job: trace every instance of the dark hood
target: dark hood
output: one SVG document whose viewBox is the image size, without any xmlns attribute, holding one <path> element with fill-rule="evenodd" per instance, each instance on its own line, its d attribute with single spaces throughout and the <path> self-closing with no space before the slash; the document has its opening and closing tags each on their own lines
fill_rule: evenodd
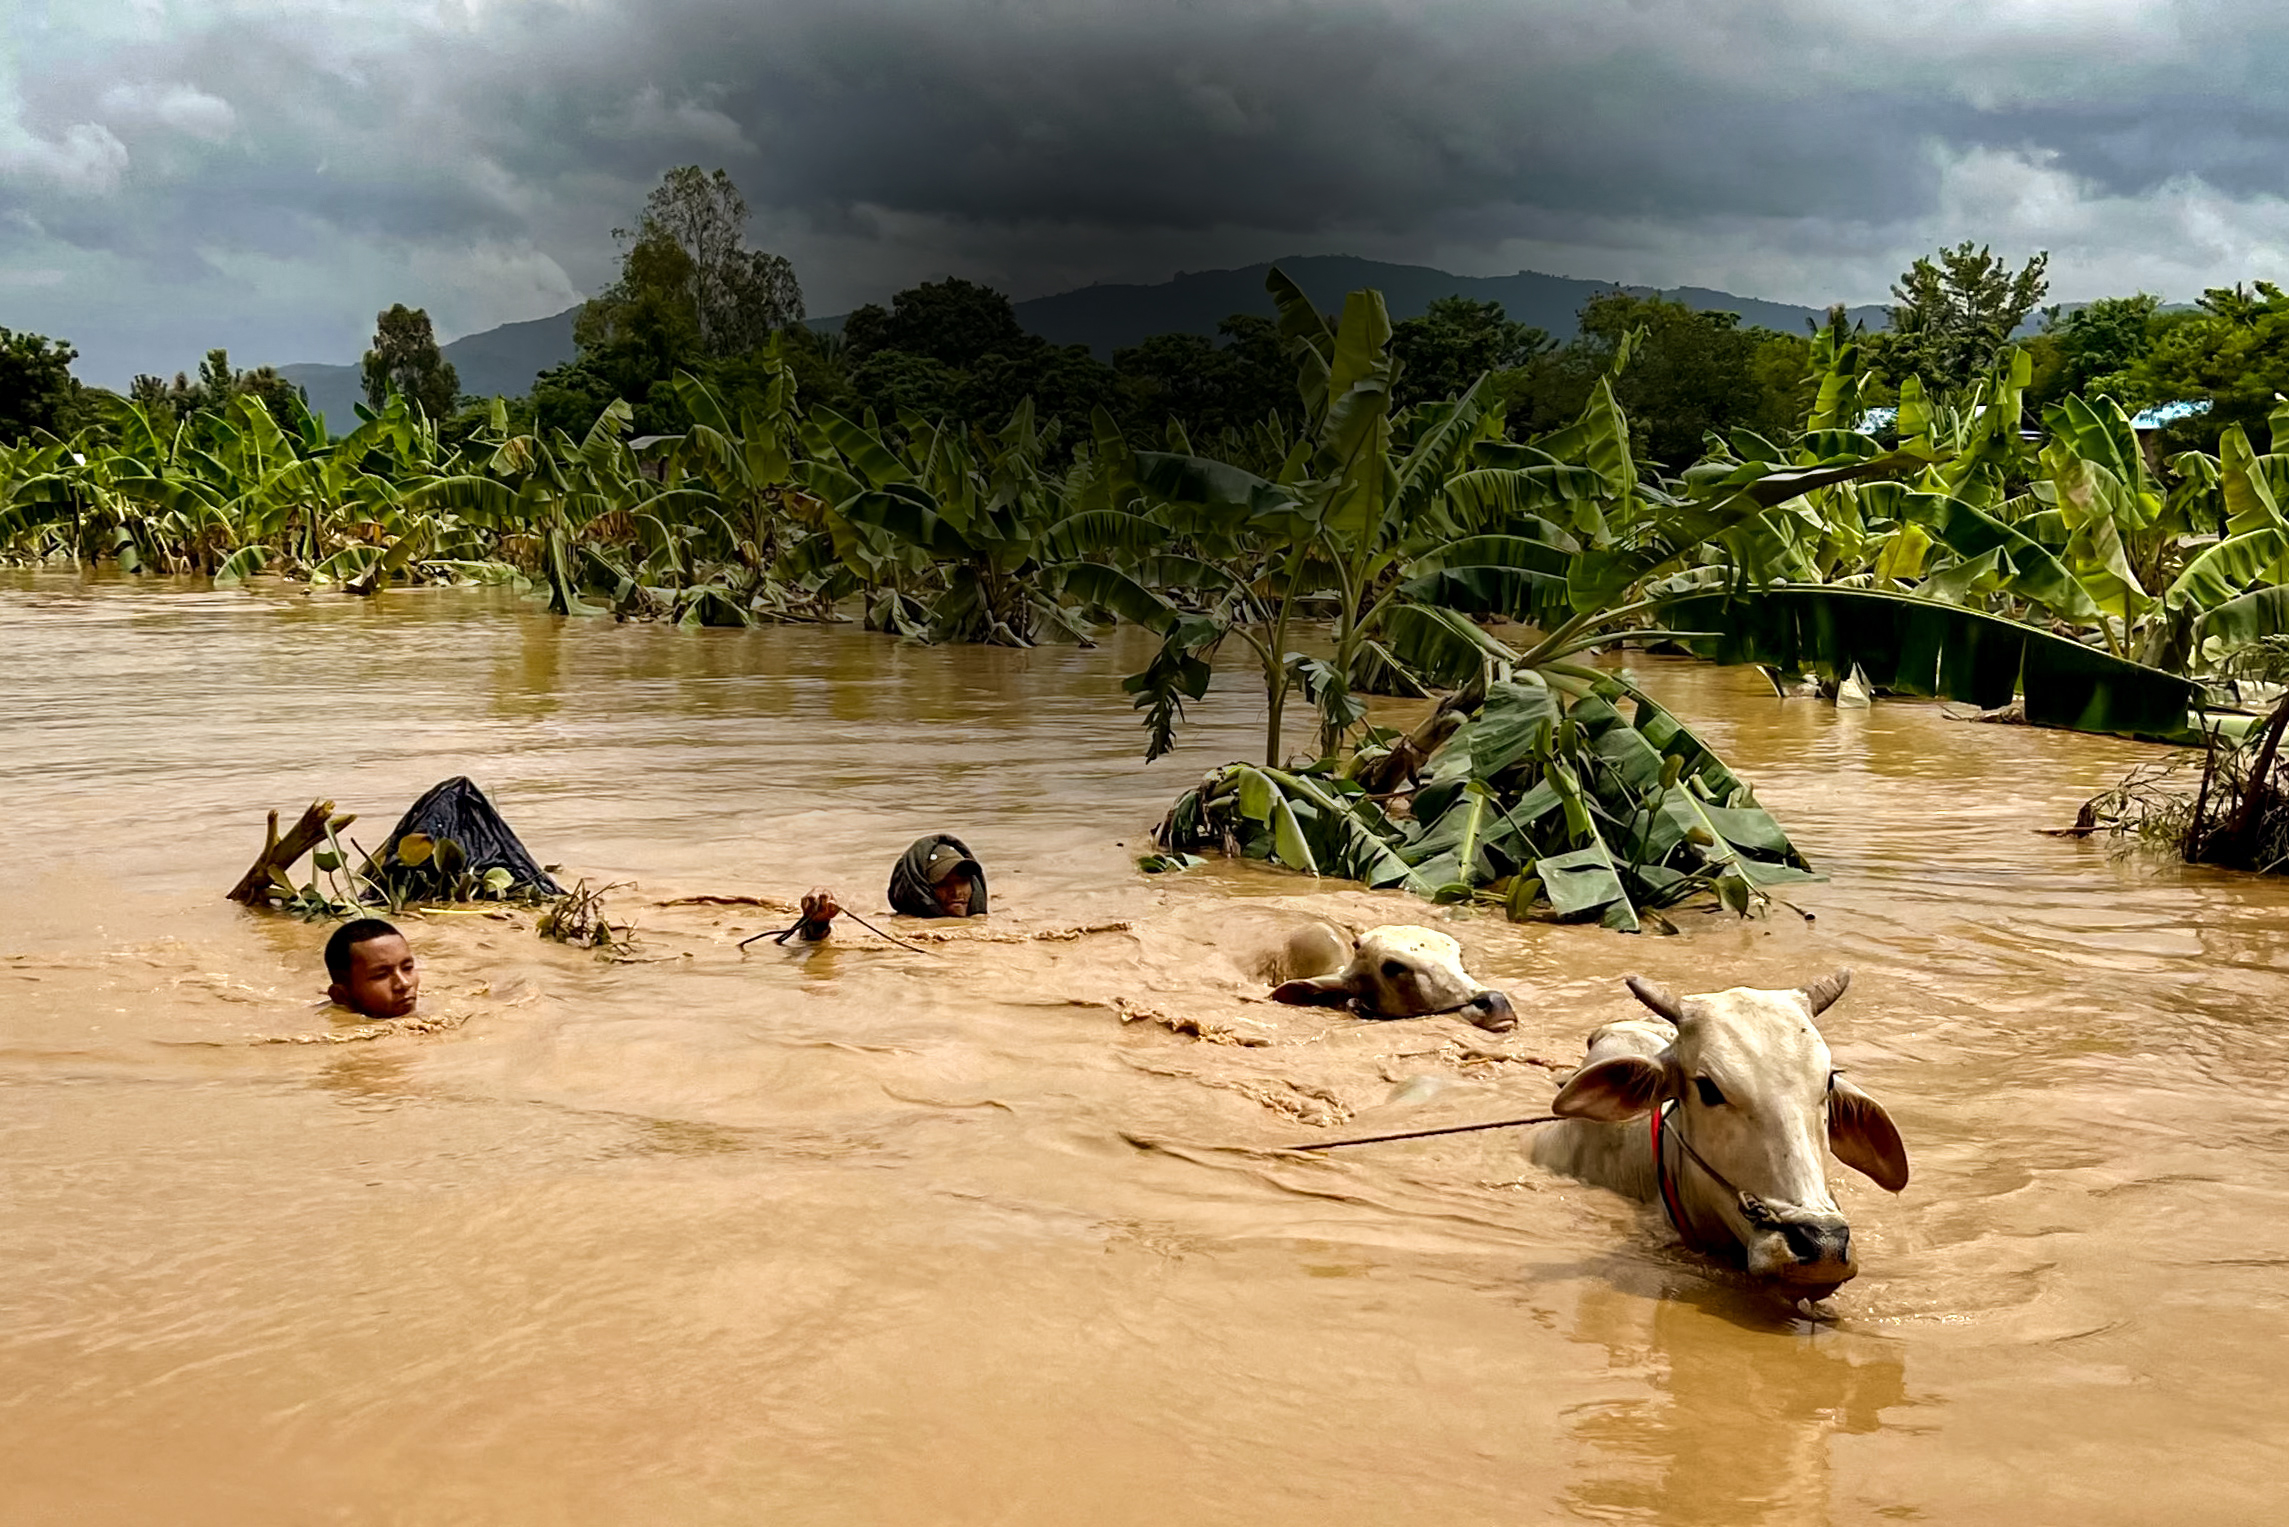
<svg viewBox="0 0 2289 1527">
<path fill-rule="evenodd" d="M 942 845 L 952 847 L 962 858 L 953 869 L 967 872 L 971 880 L 970 917 L 985 916 L 989 907 L 985 873 L 965 844 L 954 835 L 941 833 L 919 838 L 905 851 L 891 873 L 888 896 L 893 908 L 900 913 L 922 917 L 946 916 L 936 902 L 927 872 L 932 853 Z"/>
</svg>

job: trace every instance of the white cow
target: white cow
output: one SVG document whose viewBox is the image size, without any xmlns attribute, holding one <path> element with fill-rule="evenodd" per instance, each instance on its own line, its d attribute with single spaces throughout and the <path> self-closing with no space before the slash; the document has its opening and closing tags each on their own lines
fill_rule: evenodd
<svg viewBox="0 0 2289 1527">
<path fill-rule="evenodd" d="M 1271 992 L 1273 1000 L 1294 1004 L 1346 1006 L 1364 1018 L 1405 1018 L 1452 1013 L 1492 1032 L 1508 1031 L 1517 1021 L 1507 995 L 1476 982 L 1462 967 L 1460 944 L 1449 935 L 1411 924 L 1376 927 L 1361 935 L 1346 964 L 1332 973 L 1284 981 Z"/>
<path fill-rule="evenodd" d="M 1542 1166 L 1637 1198 L 1661 1201 L 1679 1234 L 1695 1247 L 1742 1261 L 1751 1274 L 1773 1281 L 1794 1298 L 1821 1298 L 1856 1275 L 1849 1227 L 1829 1190 L 1822 1146 L 1891 1192 L 1905 1188 L 1910 1170 L 1900 1135 L 1881 1106 L 1841 1076 L 1812 1020 L 1845 993 L 1851 972 L 1842 970 L 1804 989 L 1777 991 L 1743 988 L 1677 998 L 1650 981 L 1629 977 L 1630 991 L 1661 1020 L 1629 1019 L 1605 1025 L 1590 1036 L 1585 1064 L 1562 1088 L 1552 1108 L 1562 1121 L 1540 1130 L 1531 1155 Z"/>
</svg>

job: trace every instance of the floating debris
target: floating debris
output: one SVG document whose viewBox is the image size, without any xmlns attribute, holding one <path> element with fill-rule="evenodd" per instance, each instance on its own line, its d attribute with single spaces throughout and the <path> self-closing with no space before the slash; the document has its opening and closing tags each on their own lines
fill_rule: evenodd
<svg viewBox="0 0 2289 1527">
<path fill-rule="evenodd" d="M 628 883 L 609 883 L 591 890 L 584 878 L 571 890 L 547 907 L 539 916 L 535 929 L 542 938 L 579 947 L 627 953 L 634 945 L 634 925 L 615 927 L 607 916 L 604 899 L 607 893 L 626 888 Z"/>
</svg>

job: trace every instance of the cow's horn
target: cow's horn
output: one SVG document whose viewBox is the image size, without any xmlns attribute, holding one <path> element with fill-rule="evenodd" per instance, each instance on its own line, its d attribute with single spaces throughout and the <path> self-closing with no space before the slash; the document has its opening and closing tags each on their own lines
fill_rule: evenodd
<svg viewBox="0 0 2289 1527">
<path fill-rule="evenodd" d="M 1676 998 L 1660 985 L 1642 977 L 1633 975 L 1625 978 L 1625 983 L 1630 991 L 1644 1006 L 1673 1023 L 1683 1024 L 1682 1006 Z"/>
<path fill-rule="evenodd" d="M 1852 972 L 1848 967 L 1837 971 L 1801 990 L 1813 1015 L 1818 1016 L 1844 995 L 1852 979 Z"/>
</svg>

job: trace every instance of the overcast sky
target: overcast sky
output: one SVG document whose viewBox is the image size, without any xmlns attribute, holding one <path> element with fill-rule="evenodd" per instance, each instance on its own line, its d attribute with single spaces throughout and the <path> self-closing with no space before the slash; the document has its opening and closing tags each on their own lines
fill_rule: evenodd
<svg viewBox="0 0 2289 1527">
<path fill-rule="evenodd" d="M 1876 301 L 1913 254 L 1969 236 L 2014 256 L 2051 249 L 2054 297 L 2143 290 L 2189 300 L 2205 285 L 2289 274 L 2289 28 L 2259 0 L 1825 0 L 1290 0 L 0 0 L 0 324 L 69 337 L 93 383 L 190 367 L 207 346 L 226 343 L 239 363 L 354 359 L 387 302 L 427 306 L 446 337 L 558 311 L 611 278 L 613 239 L 666 167 L 726 167 L 755 206 L 751 241 L 793 258 L 813 314 L 838 312 L 921 279 L 957 273 L 1024 296 L 1309 252 L 1348 252 L 1486 275 L 1522 269 L 1660 285 L 1696 284 L 1805 304 Z"/>
</svg>

